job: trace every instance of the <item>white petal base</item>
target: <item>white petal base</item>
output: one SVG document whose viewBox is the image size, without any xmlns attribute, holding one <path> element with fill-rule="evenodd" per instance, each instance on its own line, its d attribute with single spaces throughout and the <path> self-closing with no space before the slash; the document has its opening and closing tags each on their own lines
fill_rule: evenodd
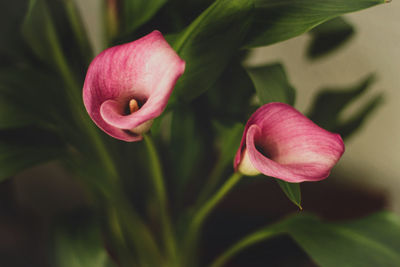
<svg viewBox="0 0 400 267">
<path fill-rule="evenodd" d="M 239 165 L 238 167 L 238 171 L 244 175 L 249 176 L 255 176 L 261 173 L 255 168 L 251 162 L 247 152 L 247 148 L 243 151 L 243 155 L 242 160 Z"/>
</svg>

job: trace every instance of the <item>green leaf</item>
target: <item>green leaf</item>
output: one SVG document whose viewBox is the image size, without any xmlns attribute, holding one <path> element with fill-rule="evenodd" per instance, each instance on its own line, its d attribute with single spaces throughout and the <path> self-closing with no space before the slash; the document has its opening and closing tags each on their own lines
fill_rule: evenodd
<svg viewBox="0 0 400 267">
<path fill-rule="evenodd" d="M 210 196 L 221 182 L 221 179 L 232 173 L 233 169 L 233 160 L 238 148 L 239 148 L 241 139 L 243 134 L 244 125 L 240 123 L 236 123 L 231 125 L 226 125 L 217 121 L 213 121 L 213 125 L 215 129 L 216 133 L 216 138 L 218 155 L 216 161 L 216 162 L 213 166 L 212 171 L 208 177 L 206 182 L 197 200 L 197 203 L 204 203 Z"/>
<path fill-rule="evenodd" d="M 171 134 L 171 145 L 174 149 L 171 152 L 172 164 L 174 171 L 174 176 L 177 182 L 178 192 L 181 192 L 189 180 L 195 176 L 202 174 L 200 170 L 203 161 L 208 151 L 212 148 L 211 143 L 208 145 L 207 141 L 210 135 L 209 130 L 211 127 L 207 119 L 196 111 L 196 107 L 191 106 L 179 106 L 174 112 L 172 117 Z"/>
<path fill-rule="evenodd" d="M 250 13 L 253 9 L 253 5 L 252 1 L 244 0 L 217 0 L 195 20 L 177 37 L 172 45 L 177 52 L 186 62 L 186 69 L 184 74 L 178 81 L 173 93 L 171 101 L 190 101 L 210 88 L 220 76 L 233 56 L 237 54 L 238 50 L 242 45 L 244 38 L 250 25 Z"/>
<path fill-rule="evenodd" d="M 0 98 L 2 102 L 5 102 L 1 109 L 0 129 L 18 126 L 34 124 L 53 124 L 58 120 L 64 123 L 69 119 L 68 112 L 68 108 L 64 100 L 63 85 L 59 80 L 56 74 L 40 68 L 9 68 L 0 70 Z"/>
<path fill-rule="evenodd" d="M 287 197 L 297 206 L 301 209 L 302 209 L 301 202 L 301 195 L 300 184 L 298 183 L 291 183 L 278 179 L 276 179 L 280 187 Z"/>
<path fill-rule="evenodd" d="M 217 118 L 224 121 L 241 122 L 247 120 L 252 110 L 250 103 L 255 91 L 253 84 L 248 74 L 240 62 L 240 58 L 232 60 L 229 64 L 229 67 L 227 67 L 220 77 L 212 87 L 206 94 L 208 111 L 211 113 L 213 118 Z"/>
<path fill-rule="evenodd" d="M 53 19 L 51 17 L 50 12 L 45 0 L 29 0 L 29 9 L 27 15 L 23 24 L 22 29 L 23 36 L 34 52 L 40 59 L 49 64 L 54 66 L 55 65 L 54 61 L 60 56 L 61 51 L 61 47 L 57 36 L 57 32 L 55 28 Z"/>
<path fill-rule="evenodd" d="M 25 169 L 41 163 L 59 158 L 65 153 L 65 148 L 62 142 L 56 137 L 52 133 L 38 129 L 32 128 L 20 128 L 22 129 L 17 129 L 5 131 L 0 131 L 0 181 L 10 177 Z"/>
<path fill-rule="evenodd" d="M 0 130 L 10 128 L 15 128 L 30 125 L 37 121 L 32 114 L 20 109 L 17 105 L 13 104 L 10 100 L 3 96 L 0 96 Z"/>
<path fill-rule="evenodd" d="M 307 56 L 311 59 L 316 59 L 326 55 L 336 50 L 345 43 L 352 37 L 354 33 L 354 28 L 346 20 L 341 17 L 339 17 L 328 21 L 322 24 L 310 31 L 311 39 L 307 49 Z"/>
<path fill-rule="evenodd" d="M 79 225 L 72 229 L 59 229 L 55 236 L 54 247 L 54 266 L 59 267 L 115 267 L 117 266 L 111 259 L 105 248 L 105 243 L 102 239 L 102 235 L 98 227 L 94 226 L 85 226 Z"/>
<path fill-rule="evenodd" d="M 381 212 L 362 219 L 343 223 L 326 223 L 314 216 L 302 213 L 293 215 L 276 223 L 264 227 L 246 236 L 234 244 L 215 260 L 212 262 L 211 267 L 222 267 L 228 260 L 241 251 L 255 244 L 268 240 L 277 235 L 288 234 L 294 239 L 299 246 L 305 250 L 318 266 L 335 267 L 339 266 L 350 267 L 400 266 L 400 218 L 392 213 L 386 212 Z"/>
<path fill-rule="evenodd" d="M 283 67 L 280 63 L 276 63 L 269 65 L 264 66 L 249 68 L 247 69 L 255 87 L 256 91 L 261 103 L 264 104 L 272 102 L 281 102 L 289 104 L 294 106 L 295 98 L 295 89 L 293 88 L 288 80 L 287 76 Z"/>
<path fill-rule="evenodd" d="M 342 266 L 356 267 L 381 266 L 400 266 L 400 222 L 399 218 L 392 214 L 384 212 L 360 220 L 344 223 L 325 223 L 311 216 L 300 216 L 294 217 L 286 227 L 289 233 L 293 238 L 310 256 L 319 266 L 333 267 Z"/>
<path fill-rule="evenodd" d="M 219 125 L 218 130 L 219 134 L 220 152 L 219 160 L 221 161 L 221 165 L 225 168 L 227 164 L 232 164 L 235 155 L 240 145 L 240 143 L 243 133 L 244 129 L 244 125 L 240 123 L 235 123 L 234 125 L 228 126 Z"/>
<path fill-rule="evenodd" d="M 25 62 L 27 58 L 26 52 L 26 48 L 22 39 L 20 32 L 20 28 L 24 18 L 24 15 L 28 7 L 28 2 L 25 0 L 15 0 L 13 1 L 1 1 L 0 5 L 0 64 L 3 68 L 3 66 L 8 66 L 22 62 Z"/>
<path fill-rule="evenodd" d="M 369 89 L 371 84 L 375 81 L 374 75 L 370 75 L 356 85 L 348 88 L 340 89 L 330 89 L 330 88 L 321 90 L 314 101 L 309 115 L 310 119 L 320 126 L 330 131 L 341 133 L 343 138 L 350 136 L 353 133 L 362 125 L 365 120 L 382 102 L 382 95 L 378 95 L 374 97 L 357 111 L 348 119 L 344 121 L 340 119 L 340 115 L 347 106 L 362 96 Z"/>
<path fill-rule="evenodd" d="M 132 32 L 152 18 L 157 12 L 168 0 L 122 0 L 122 6 L 120 10 L 122 18 L 120 19 L 122 22 L 122 32 L 127 33 Z"/>
<path fill-rule="evenodd" d="M 364 9 L 375 5 L 384 3 L 384 0 L 355 0 L 351 1 L 345 0 L 283 0 L 279 1 L 273 0 L 255 0 L 256 11 L 255 18 L 255 22 L 252 26 L 251 30 L 246 39 L 246 47 L 252 47 L 268 45 L 289 39 L 304 33 L 310 30 L 316 26 L 328 20 L 346 13 L 352 12 Z"/>
<path fill-rule="evenodd" d="M 90 63 L 94 56 L 93 48 L 92 47 L 85 27 L 82 18 L 75 1 L 71 0 L 63 0 L 64 7 L 67 18 L 65 18 L 65 22 L 68 18 L 72 33 L 65 35 L 73 36 L 77 44 L 76 45 L 80 51 L 80 55 L 85 59 L 85 63 Z M 64 22 L 63 20 L 63 24 L 67 24 Z M 69 39 L 69 43 L 71 42 Z M 72 38 L 67 38 L 70 39 Z"/>
</svg>

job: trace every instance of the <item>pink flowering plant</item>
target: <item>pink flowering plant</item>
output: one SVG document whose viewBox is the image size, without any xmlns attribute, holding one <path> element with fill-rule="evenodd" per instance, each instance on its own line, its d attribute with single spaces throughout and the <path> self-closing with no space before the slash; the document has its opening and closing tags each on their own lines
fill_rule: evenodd
<svg viewBox="0 0 400 267">
<path fill-rule="evenodd" d="M 382 101 L 379 94 L 348 119 L 339 116 L 348 104 L 360 97 L 370 86 L 374 76 L 369 76 L 353 88 L 338 90 L 321 90 L 307 113 L 296 110 L 295 95 L 303 93 L 291 84 L 283 65 L 278 62 L 253 67 L 244 64 L 253 48 L 275 44 L 302 34 L 310 35 L 307 57 L 318 60 L 350 39 L 355 29 L 341 15 L 385 3 L 385 0 L 190 0 L 101 0 L 101 28 L 104 35 L 101 51 L 96 52 L 86 32 L 84 15 L 72 0 L 17 0 L 1 11 L 3 16 L 15 22 L 1 29 L 2 43 L 0 47 L 0 150 L 0 180 L 4 189 L 21 172 L 51 161 L 73 186 L 61 195 L 78 195 L 81 201 L 44 217 L 42 240 L 46 248 L 40 261 L 11 265 L 17 259 L 0 251 L 0 266 L 120 267 L 147 266 L 309 266 L 400 266 L 400 219 L 389 212 L 380 212 L 345 222 L 329 222 L 312 206 L 324 201 L 323 197 L 313 202 L 303 202 L 301 188 L 310 184 L 322 196 L 337 187 L 335 183 L 328 183 L 330 190 L 319 186 L 319 181 L 336 179 L 329 177 L 345 151 L 345 140 L 356 131 Z M 57 187 L 43 186 L 37 194 L 50 191 L 57 195 Z"/>
</svg>

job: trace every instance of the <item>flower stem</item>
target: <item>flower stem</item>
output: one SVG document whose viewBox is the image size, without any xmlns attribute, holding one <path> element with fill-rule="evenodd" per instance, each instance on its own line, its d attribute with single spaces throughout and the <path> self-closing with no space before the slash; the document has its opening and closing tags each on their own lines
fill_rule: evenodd
<svg viewBox="0 0 400 267">
<path fill-rule="evenodd" d="M 222 266 L 237 253 L 255 244 L 268 239 L 277 235 L 283 234 L 284 232 L 282 225 L 286 222 L 287 219 L 284 220 L 257 231 L 250 234 L 240 240 L 232 246 L 216 259 L 210 264 L 210 267 L 218 267 Z"/>
<path fill-rule="evenodd" d="M 163 236 L 167 252 L 171 258 L 172 263 L 176 260 L 176 243 L 173 230 L 171 223 L 171 219 L 168 213 L 167 195 L 163 176 L 161 163 L 154 144 L 150 136 L 148 135 L 144 135 L 144 140 L 147 148 L 151 166 L 152 175 L 152 181 L 156 195 L 160 213 L 161 226 L 163 231 Z"/>
<path fill-rule="evenodd" d="M 189 247 L 189 251 L 188 255 L 189 257 L 193 256 L 193 250 L 195 249 L 198 236 L 200 230 L 206 218 L 217 205 L 230 190 L 235 186 L 242 176 L 242 174 L 238 172 L 234 172 L 216 193 L 200 208 L 194 216 L 194 218 L 189 226 L 188 232 L 186 238 L 185 246 Z"/>
</svg>

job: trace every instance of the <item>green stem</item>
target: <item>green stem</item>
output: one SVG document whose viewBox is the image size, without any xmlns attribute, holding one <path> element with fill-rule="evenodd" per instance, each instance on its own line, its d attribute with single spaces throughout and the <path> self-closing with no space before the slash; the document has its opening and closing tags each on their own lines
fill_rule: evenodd
<svg viewBox="0 0 400 267">
<path fill-rule="evenodd" d="M 198 235 L 203 223 L 207 217 L 210 213 L 217 205 L 230 190 L 235 186 L 242 176 L 242 174 L 238 172 L 234 172 L 216 193 L 200 208 L 194 216 L 194 218 L 189 226 L 188 232 L 186 238 L 185 246 L 189 249 L 189 253 L 187 253 L 189 257 L 193 256 L 193 250 L 195 249 Z"/>
<path fill-rule="evenodd" d="M 205 202 L 211 193 L 212 193 L 219 181 L 222 173 L 226 164 L 224 163 L 227 163 L 219 158 L 210 175 L 209 178 L 206 183 L 199 195 L 196 206 L 198 206 Z"/>
<path fill-rule="evenodd" d="M 175 262 L 177 254 L 176 253 L 176 243 L 173 230 L 171 223 L 171 219 L 168 213 L 167 195 L 163 176 L 161 163 L 154 144 L 150 136 L 148 135 L 144 135 L 144 140 L 148 151 L 151 167 L 152 175 L 152 181 L 156 195 L 156 199 L 159 207 L 161 224 L 165 246 L 167 252 L 171 258 L 171 262 Z"/>
<path fill-rule="evenodd" d="M 127 244 L 129 250 L 129 243 L 132 242 L 135 250 L 137 252 L 135 260 L 128 257 L 128 260 L 134 260 L 138 261 L 140 266 L 144 266 L 148 265 L 153 266 L 158 266 L 162 264 L 162 256 L 151 232 L 147 226 L 133 208 L 129 206 L 128 201 L 122 199 L 117 199 L 115 205 L 110 206 L 110 212 L 115 212 L 114 226 L 115 234 L 121 233 L 124 235 L 119 237 L 122 245 Z M 118 207 L 117 210 L 114 206 Z"/>
<path fill-rule="evenodd" d="M 210 267 L 218 267 L 222 266 L 237 253 L 255 244 L 266 240 L 277 235 L 283 234 L 285 232 L 282 226 L 287 219 L 285 220 L 271 225 L 267 227 L 250 234 L 240 240 L 232 246 L 216 259 L 210 264 Z"/>
</svg>

